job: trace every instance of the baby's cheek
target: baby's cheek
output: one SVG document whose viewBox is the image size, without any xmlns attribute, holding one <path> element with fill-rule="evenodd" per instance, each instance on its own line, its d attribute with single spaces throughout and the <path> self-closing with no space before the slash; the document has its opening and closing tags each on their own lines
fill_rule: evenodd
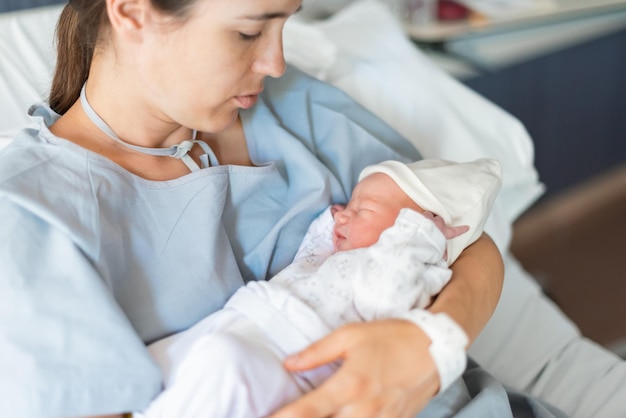
<svg viewBox="0 0 626 418">
<path fill-rule="evenodd" d="M 378 241 L 379 235 L 378 231 L 371 228 L 367 228 L 369 229 L 359 231 L 359 233 L 355 234 L 355 231 L 352 231 L 350 238 L 350 244 L 353 249 L 360 248 L 368 247 L 374 244 Z"/>
</svg>

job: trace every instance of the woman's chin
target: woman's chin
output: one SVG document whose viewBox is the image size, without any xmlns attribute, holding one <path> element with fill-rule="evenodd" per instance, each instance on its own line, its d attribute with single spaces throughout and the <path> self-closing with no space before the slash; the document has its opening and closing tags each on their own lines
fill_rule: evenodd
<svg viewBox="0 0 626 418">
<path fill-rule="evenodd" d="M 227 113 L 225 112 L 216 117 L 211 118 L 207 123 L 205 123 L 200 131 L 215 134 L 227 130 L 235 125 L 239 118 L 239 109 L 237 108 Z"/>
</svg>

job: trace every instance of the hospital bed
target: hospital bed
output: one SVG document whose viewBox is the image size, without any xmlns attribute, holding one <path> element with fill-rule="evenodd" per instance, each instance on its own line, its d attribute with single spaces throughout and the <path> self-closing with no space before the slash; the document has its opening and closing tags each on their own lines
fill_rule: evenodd
<svg viewBox="0 0 626 418">
<path fill-rule="evenodd" d="M 541 288 L 508 251 L 514 221 L 542 195 L 543 188 L 533 164 L 533 143 L 518 120 L 462 85 L 441 70 L 407 39 L 400 25 L 382 3 L 372 0 L 305 0 L 303 13 L 288 22 L 285 31 L 285 54 L 287 61 L 309 74 L 339 87 L 410 140 L 424 156 L 460 160 L 490 157 L 500 160 L 503 168 L 503 186 L 486 228 L 504 255 L 506 274 L 502 297 L 493 317 L 469 351 L 470 356 L 505 385 L 542 398 L 574 417 L 626 417 L 626 364 L 616 356 L 581 336 L 579 330 L 542 292 Z M 46 99 L 54 62 L 53 30 L 61 5 L 0 13 L 0 147 L 6 145 L 15 132 L 31 124 L 26 112 L 30 104 Z"/>
</svg>

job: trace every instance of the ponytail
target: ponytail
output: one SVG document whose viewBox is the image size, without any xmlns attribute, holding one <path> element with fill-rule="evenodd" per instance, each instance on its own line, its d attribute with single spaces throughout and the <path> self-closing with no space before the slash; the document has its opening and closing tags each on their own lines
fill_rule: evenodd
<svg viewBox="0 0 626 418">
<path fill-rule="evenodd" d="M 106 17 L 105 0 L 100 0 L 90 1 L 73 1 L 65 6 L 58 21 L 56 29 L 57 59 L 49 97 L 50 107 L 56 112 L 62 115 L 74 104 L 79 97 L 82 86 L 87 79 L 99 32 Z M 87 6 L 82 7 L 81 3 L 87 3 Z"/>
</svg>

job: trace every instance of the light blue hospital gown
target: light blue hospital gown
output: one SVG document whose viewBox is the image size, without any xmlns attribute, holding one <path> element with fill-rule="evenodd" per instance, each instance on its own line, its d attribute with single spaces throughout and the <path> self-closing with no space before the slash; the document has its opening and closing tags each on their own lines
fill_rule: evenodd
<svg viewBox="0 0 626 418">
<path fill-rule="evenodd" d="M 131 174 L 105 158 L 52 135 L 47 127 L 59 117 L 45 107 L 34 108 L 34 116 L 41 120 L 41 128 L 22 131 L 0 155 L 0 391 L 0 417 L 79 416 L 143 409 L 161 388 L 161 377 L 144 344 L 187 328 L 220 307 L 233 292 L 245 282 L 270 277 L 289 264 L 311 220 L 332 202 L 346 202 L 363 167 L 388 159 L 415 160 L 420 156 L 411 145 L 341 92 L 291 69 L 279 80 L 269 80 L 257 106 L 241 115 L 252 161 L 257 167 L 221 166 L 204 169 L 170 181 L 148 181 Z"/>
</svg>

